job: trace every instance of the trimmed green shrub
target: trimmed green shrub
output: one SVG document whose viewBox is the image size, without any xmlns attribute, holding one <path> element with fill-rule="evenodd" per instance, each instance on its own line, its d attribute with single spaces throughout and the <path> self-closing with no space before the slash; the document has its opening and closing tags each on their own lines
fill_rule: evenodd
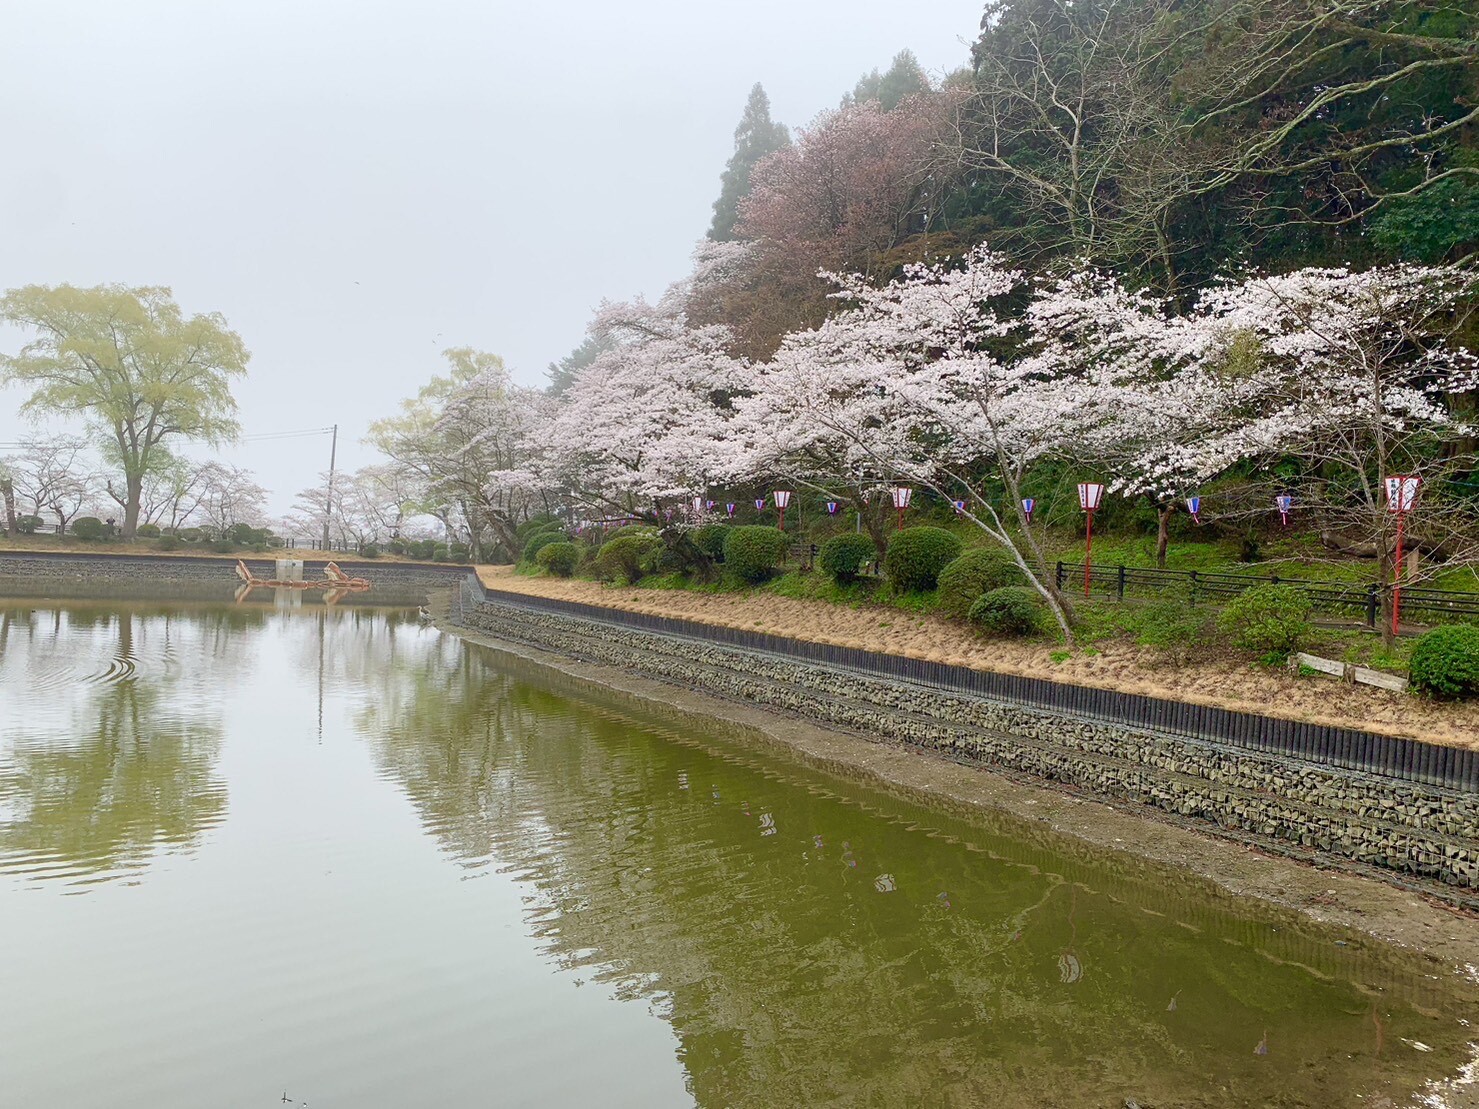
<svg viewBox="0 0 1479 1109">
<path fill-rule="evenodd" d="M 18 531 L 24 535 L 34 535 L 43 523 L 42 517 L 34 515 L 24 515 L 17 517 L 16 524 Z"/>
<path fill-rule="evenodd" d="M 358 552 L 361 557 L 369 559 L 375 559 L 380 557 L 381 551 L 379 545 L 373 542 L 369 542 L 361 545 Z"/>
<path fill-rule="evenodd" d="M 537 533 L 561 528 L 560 521 L 555 516 L 547 514 L 540 514 L 529 519 L 515 528 L 515 534 L 520 540 L 525 540 Z"/>
<path fill-rule="evenodd" d="M 145 523 L 137 526 L 135 533 L 138 538 L 159 538 L 161 534 L 161 530 L 157 524 Z"/>
<path fill-rule="evenodd" d="M 603 544 L 591 565 L 597 579 L 604 581 L 616 581 L 629 584 L 637 581 L 651 570 L 662 545 L 655 534 L 638 534 L 618 537 Z"/>
<path fill-rule="evenodd" d="M 633 536 L 658 536 L 658 529 L 650 524 L 637 523 L 623 526 L 612 531 L 605 537 L 606 541 Z"/>
<path fill-rule="evenodd" d="M 531 564 L 536 563 L 540 550 L 549 545 L 560 542 L 566 542 L 567 538 L 562 531 L 538 532 L 526 540 L 520 560 Z"/>
<path fill-rule="evenodd" d="M 181 544 L 179 538 L 174 535 L 164 535 L 158 541 L 156 545 L 157 549 L 161 551 L 172 551 L 178 549 Z"/>
<path fill-rule="evenodd" d="M 876 557 L 876 547 L 868 536 L 855 533 L 843 533 L 826 540 L 819 551 L 819 562 L 821 569 L 839 583 L 853 581 L 866 565 Z"/>
<path fill-rule="evenodd" d="M 229 538 L 222 538 L 211 543 L 210 547 L 213 552 L 223 554 L 234 553 L 237 549 L 237 544 Z"/>
<path fill-rule="evenodd" d="M 100 519 L 93 517 L 80 517 L 72 521 L 71 528 L 72 534 L 78 539 L 90 541 L 103 539 L 108 533 L 108 528 Z"/>
<path fill-rule="evenodd" d="M 404 556 L 407 551 L 407 544 L 403 539 L 395 538 L 388 541 L 386 545 L 387 550 L 392 554 L 398 556 Z"/>
<path fill-rule="evenodd" d="M 1309 631 L 1310 598 L 1305 591 L 1289 584 L 1278 583 L 1262 585 L 1245 591 L 1229 601 L 1217 618 L 1218 627 L 1232 636 L 1237 646 L 1263 655 L 1286 656 L 1297 648 Z"/>
<path fill-rule="evenodd" d="M 563 542 L 547 545 L 541 548 L 537 557 L 538 564 L 551 574 L 558 577 L 565 578 L 571 577 L 580 561 L 580 550 L 574 543 Z"/>
<path fill-rule="evenodd" d="M 1030 634 L 1039 628 L 1043 610 L 1043 606 L 1037 594 L 1028 588 L 1017 586 L 1005 586 L 990 591 L 974 602 L 968 613 L 970 623 L 986 634 L 1010 636 L 1020 636 Z"/>
<path fill-rule="evenodd" d="M 434 554 L 436 545 L 433 540 L 426 539 L 411 542 L 408 546 L 409 557 L 420 560 L 431 560 Z"/>
<path fill-rule="evenodd" d="M 760 525 L 730 527 L 724 546 L 724 559 L 726 568 L 745 583 L 756 584 L 768 579 L 782 560 L 789 545 L 788 536 L 777 528 Z"/>
<path fill-rule="evenodd" d="M 471 561 L 471 549 L 469 545 L 461 542 L 457 542 L 449 545 L 448 550 L 448 556 L 450 560 L 454 562 L 465 563 Z"/>
<path fill-rule="evenodd" d="M 724 562 L 724 545 L 728 529 L 724 524 L 707 524 L 694 529 L 691 538 L 694 545 L 714 562 Z"/>
<path fill-rule="evenodd" d="M 178 533 L 181 539 L 188 543 L 192 543 L 199 542 L 207 538 L 202 530 L 198 527 L 190 527 Z"/>
<path fill-rule="evenodd" d="M 1004 550 L 993 548 L 975 548 L 966 551 L 949 563 L 938 575 L 937 585 L 939 609 L 946 615 L 959 619 L 966 619 L 977 600 L 985 594 L 1004 587 L 1021 585 L 1023 578 L 1021 570 Z"/>
<path fill-rule="evenodd" d="M 940 573 L 961 554 L 963 545 L 956 535 L 944 529 L 926 526 L 916 526 L 897 532 L 889 543 L 885 559 L 885 570 L 895 590 L 902 592 L 927 591 L 935 588 Z"/>
<path fill-rule="evenodd" d="M 1458 624 L 1436 628 L 1426 633 L 1417 642 L 1410 657 L 1409 672 L 1411 689 L 1443 698 L 1466 698 L 1479 696 L 1479 624 Z"/>
</svg>

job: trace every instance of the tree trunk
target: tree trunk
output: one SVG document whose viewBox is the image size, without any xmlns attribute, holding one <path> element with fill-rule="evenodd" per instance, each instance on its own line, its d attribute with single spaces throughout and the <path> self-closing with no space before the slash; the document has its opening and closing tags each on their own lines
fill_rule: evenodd
<svg viewBox="0 0 1479 1109">
<path fill-rule="evenodd" d="M 127 493 L 123 526 L 122 531 L 122 539 L 134 539 L 139 517 L 142 489 L 143 473 L 126 475 Z"/>
<path fill-rule="evenodd" d="M 863 528 L 873 542 L 876 550 L 879 564 L 881 565 L 886 555 L 888 543 L 888 535 L 878 513 L 873 511 L 865 498 L 858 496 L 853 501 Z"/>
<path fill-rule="evenodd" d="M 1390 648 L 1395 644 L 1396 638 L 1392 629 L 1393 595 L 1391 584 L 1394 565 L 1394 548 L 1386 535 L 1382 534 L 1377 541 L 1378 581 L 1381 587 L 1380 594 L 1379 630 L 1385 647 Z"/>
<path fill-rule="evenodd" d="M 0 478 L 0 496 L 3 496 L 4 508 L 5 533 L 12 536 L 16 534 L 17 528 L 13 482 L 11 478 Z"/>
<path fill-rule="evenodd" d="M 1156 550 L 1156 564 L 1158 569 L 1164 570 L 1166 566 L 1167 552 L 1169 537 L 1169 520 L 1174 510 L 1174 505 L 1168 504 L 1158 507 L 1158 528 Z"/>
</svg>

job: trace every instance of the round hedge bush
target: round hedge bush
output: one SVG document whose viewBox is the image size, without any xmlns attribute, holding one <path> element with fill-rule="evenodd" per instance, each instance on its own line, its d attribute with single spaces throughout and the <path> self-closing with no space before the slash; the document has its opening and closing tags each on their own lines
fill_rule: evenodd
<svg viewBox="0 0 1479 1109">
<path fill-rule="evenodd" d="M 380 557 L 381 553 L 381 548 L 376 542 L 366 542 L 359 547 L 358 553 L 360 557 L 371 559 L 376 559 Z"/>
<path fill-rule="evenodd" d="M 724 546 L 728 530 L 727 526 L 720 524 L 707 524 L 694 529 L 691 538 L 694 545 L 714 562 L 724 562 Z"/>
<path fill-rule="evenodd" d="M 935 588 L 940 573 L 961 554 L 963 545 L 957 535 L 940 528 L 920 526 L 905 529 L 896 533 L 889 544 L 885 558 L 885 570 L 895 589 L 904 592 L 927 591 Z"/>
<path fill-rule="evenodd" d="M 1263 585 L 1245 591 L 1229 601 L 1217 618 L 1218 628 L 1232 636 L 1237 646 L 1266 655 L 1289 655 L 1308 634 L 1311 599 L 1305 591 L 1292 585 L 1280 583 Z"/>
<path fill-rule="evenodd" d="M 24 535 L 34 535 L 44 522 L 40 516 L 34 515 L 20 515 L 16 521 L 18 531 Z"/>
<path fill-rule="evenodd" d="M 1004 587 L 1020 585 L 1024 579 L 1021 570 L 1004 550 L 990 548 L 974 548 L 966 551 L 947 565 L 939 574 L 937 584 L 939 609 L 945 614 L 956 619 L 966 619 L 977 600 L 987 593 Z"/>
<path fill-rule="evenodd" d="M 137 526 L 135 534 L 138 538 L 159 538 L 161 534 L 161 530 L 157 524 L 145 523 Z"/>
<path fill-rule="evenodd" d="M 1479 625 L 1463 624 L 1436 628 L 1423 635 L 1414 647 L 1409 664 L 1410 684 L 1413 690 L 1444 698 L 1466 698 L 1479 696 Z"/>
<path fill-rule="evenodd" d="M 759 525 L 732 527 L 725 539 L 724 558 L 726 568 L 743 581 L 754 584 L 768 580 L 786 553 L 789 543 L 788 537 L 777 528 Z"/>
<path fill-rule="evenodd" d="M 555 543 L 566 542 L 568 538 L 560 531 L 543 531 L 535 534 L 526 540 L 523 548 L 522 560 L 531 563 L 537 563 L 539 553 L 544 548 Z"/>
<path fill-rule="evenodd" d="M 661 546 L 660 540 L 655 535 L 645 534 L 620 536 L 603 544 L 591 566 L 597 578 L 604 581 L 617 581 L 629 584 L 637 581 L 651 570 Z"/>
<path fill-rule="evenodd" d="M 157 549 L 161 551 L 172 551 L 178 549 L 181 544 L 180 539 L 174 535 L 164 535 L 156 542 Z"/>
<path fill-rule="evenodd" d="M 543 546 L 539 551 L 537 557 L 538 564 L 552 575 L 563 578 L 571 577 L 580 561 L 581 555 L 580 549 L 573 543 L 561 542 Z"/>
<path fill-rule="evenodd" d="M 994 589 L 979 597 L 972 605 L 968 613 L 968 620 L 985 634 L 1019 636 L 1030 634 L 1039 628 L 1043 606 L 1037 594 L 1028 588 L 1017 586 L 1005 586 Z"/>
<path fill-rule="evenodd" d="M 856 533 L 843 533 L 826 540 L 820 549 L 819 562 L 821 569 L 839 583 L 849 582 L 855 579 L 865 566 L 876 557 L 876 547 L 869 537 Z"/>
<path fill-rule="evenodd" d="M 77 539 L 88 540 L 100 540 L 108 534 L 108 527 L 99 519 L 95 517 L 80 517 L 72 521 L 71 528 L 72 533 Z"/>
</svg>

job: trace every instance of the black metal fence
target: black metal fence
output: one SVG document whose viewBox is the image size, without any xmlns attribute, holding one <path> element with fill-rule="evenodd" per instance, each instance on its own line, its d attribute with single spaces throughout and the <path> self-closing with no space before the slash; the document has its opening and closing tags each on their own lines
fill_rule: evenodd
<svg viewBox="0 0 1479 1109">
<path fill-rule="evenodd" d="M 488 589 L 473 575 L 470 582 L 485 601 L 749 650 L 1024 707 L 1071 714 L 1093 720 L 1222 744 L 1231 747 L 1466 792 L 1479 791 L 1479 752 L 1339 727 L 1303 722 L 1166 699 L 1000 673 L 853 648 L 845 648 L 745 630 Z"/>
<path fill-rule="evenodd" d="M 1175 592 L 1186 596 L 1193 605 L 1202 602 L 1219 603 L 1250 588 L 1265 584 L 1289 584 L 1304 590 L 1316 611 L 1362 619 L 1373 628 L 1380 612 L 1382 593 L 1390 587 L 1286 577 L 1094 565 L 1090 572 L 1090 592 L 1123 600 L 1128 596 L 1144 596 Z M 1400 600 L 1403 616 L 1419 623 L 1424 616 L 1431 620 L 1479 620 L 1479 593 L 1403 587 Z M 1055 565 L 1058 588 L 1075 592 L 1084 580 L 1084 564 L 1059 562 Z"/>
</svg>

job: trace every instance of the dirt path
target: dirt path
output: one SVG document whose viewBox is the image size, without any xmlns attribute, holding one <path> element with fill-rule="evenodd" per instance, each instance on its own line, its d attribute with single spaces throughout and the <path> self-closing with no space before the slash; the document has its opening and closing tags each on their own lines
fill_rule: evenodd
<svg viewBox="0 0 1479 1109">
<path fill-rule="evenodd" d="M 827 644 L 867 649 L 982 669 L 1143 694 L 1479 749 L 1479 706 L 1438 704 L 1406 694 L 1349 686 L 1325 678 L 1301 678 L 1237 660 L 1209 659 L 1178 667 L 1158 652 L 1115 641 L 1097 645 L 1099 653 L 1053 662 L 1050 646 L 979 639 L 967 630 L 937 616 L 920 616 L 881 607 L 856 608 L 758 593 L 713 594 L 607 586 L 589 581 L 520 576 L 505 567 L 478 567 L 478 574 L 489 588 L 770 633 Z"/>
</svg>

